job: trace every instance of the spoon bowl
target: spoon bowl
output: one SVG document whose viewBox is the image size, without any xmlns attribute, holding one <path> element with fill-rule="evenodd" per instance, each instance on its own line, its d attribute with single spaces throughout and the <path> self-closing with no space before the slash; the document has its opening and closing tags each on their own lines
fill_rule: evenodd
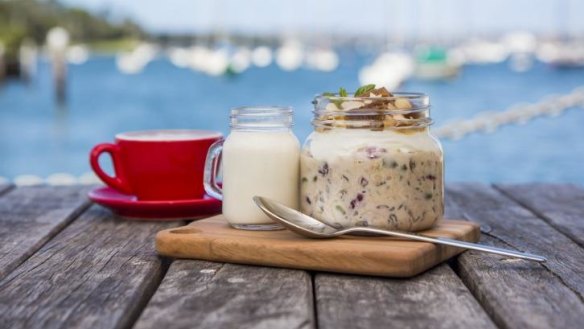
<svg viewBox="0 0 584 329">
<path fill-rule="evenodd" d="M 268 216 L 275 221 L 292 231 L 302 236 L 321 239 L 332 238 L 347 234 L 368 234 L 383 235 L 418 241 L 440 244 L 492 253 L 512 257 L 541 262 L 545 262 L 546 258 L 542 256 L 489 246 L 441 237 L 436 238 L 415 233 L 380 229 L 367 227 L 354 227 L 342 229 L 338 229 L 300 212 L 268 198 L 254 195 L 253 199 L 257 206 Z"/>
<path fill-rule="evenodd" d="M 304 236 L 312 238 L 327 238 L 334 237 L 338 230 L 324 223 L 275 201 L 259 196 L 254 196 L 253 199 L 256 204 L 264 213 L 277 222 L 281 224 L 290 230 Z"/>
</svg>

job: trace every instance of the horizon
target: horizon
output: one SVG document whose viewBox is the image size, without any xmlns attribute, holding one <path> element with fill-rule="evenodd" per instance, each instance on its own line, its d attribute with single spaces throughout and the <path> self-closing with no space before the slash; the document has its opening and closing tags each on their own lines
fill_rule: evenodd
<svg viewBox="0 0 584 329">
<path fill-rule="evenodd" d="M 362 15 L 355 15 L 354 2 L 347 0 L 310 2 L 306 0 L 300 2 L 275 2 L 267 0 L 251 0 L 244 2 L 233 0 L 210 1 L 168 0 L 164 5 L 155 0 L 127 0 L 122 2 L 113 0 L 61 0 L 61 4 L 83 8 L 95 13 L 106 12 L 115 18 L 131 18 L 150 33 L 167 34 L 201 34 L 219 31 L 229 33 L 254 34 L 275 34 L 291 35 L 307 32 L 341 35 L 368 34 L 375 37 L 386 36 L 433 38 L 470 36 L 499 34 L 512 31 L 527 31 L 539 34 L 564 35 L 584 35 L 584 21 L 577 19 L 576 13 L 584 11 L 584 2 L 569 0 L 558 1 L 550 0 L 481 1 L 449 0 L 437 2 L 430 0 L 405 1 L 399 0 L 370 0 L 366 8 L 381 8 Z M 263 8 L 262 13 L 258 12 L 257 8 Z M 397 12 L 397 18 L 390 13 Z"/>
</svg>

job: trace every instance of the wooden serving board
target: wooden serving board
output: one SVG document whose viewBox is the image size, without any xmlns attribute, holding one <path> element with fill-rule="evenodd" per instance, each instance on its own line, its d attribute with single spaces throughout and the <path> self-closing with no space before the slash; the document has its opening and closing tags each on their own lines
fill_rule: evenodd
<svg viewBox="0 0 584 329">
<path fill-rule="evenodd" d="M 412 277 L 462 252 L 460 248 L 421 242 L 399 240 L 389 237 L 369 237 L 347 236 L 325 240 L 304 238 L 287 230 L 273 231 L 246 231 L 231 228 L 220 214 L 214 217 L 194 222 L 186 226 L 160 231 L 156 237 L 156 248 L 159 254 L 177 258 L 187 258 L 223 262 L 303 269 L 310 270 L 394 277 Z M 433 229 L 422 232 L 427 235 L 447 237 L 476 243 L 480 236 L 479 224 L 460 220 L 443 220 Z"/>
</svg>

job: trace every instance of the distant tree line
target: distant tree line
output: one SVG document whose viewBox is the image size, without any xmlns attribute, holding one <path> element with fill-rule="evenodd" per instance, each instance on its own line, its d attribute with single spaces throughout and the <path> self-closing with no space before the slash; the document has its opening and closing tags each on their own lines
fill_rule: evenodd
<svg viewBox="0 0 584 329">
<path fill-rule="evenodd" d="M 6 56 L 10 57 L 15 56 L 21 43 L 27 38 L 38 44 L 43 44 L 49 28 L 60 26 L 66 29 L 70 34 L 72 42 L 81 42 L 85 43 L 108 40 L 114 40 L 124 38 L 139 38 L 144 36 L 144 31 L 135 23 L 129 19 L 125 19 L 118 22 L 114 22 L 103 15 L 96 15 L 82 9 L 67 7 L 61 4 L 56 0 L 0 0 L 0 42 L 5 48 Z"/>
</svg>

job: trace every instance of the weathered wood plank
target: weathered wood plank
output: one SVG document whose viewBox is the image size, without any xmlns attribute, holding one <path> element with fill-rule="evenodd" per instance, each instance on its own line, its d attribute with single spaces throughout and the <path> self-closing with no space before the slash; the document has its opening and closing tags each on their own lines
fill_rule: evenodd
<svg viewBox="0 0 584 329">
<path fill-rule="evenodd" d="M 312 287 L 310 275 L 304 271 L 215 263 L 202 261 L 176 260 L 170 267 L 162 283 L 136 324 L 135 329 L 162 328 L 314 328 Z"/>
<path fill-rule="evenodd" d="M 136 222 L 120 220 L 112 217 L 110 212 L 98 206 L 93 206 L 46 244 L 38 251 L 0 282 L 0 317 L 7 328 L 123 328 L 132 324 L 158 285 L 165 270 L 162 260 L 156 255 L 153 245 L 154 236 L 157 231 L 170 227 L 177 223 Z"/>
<path fill-rule="evenodd" d="M 455 269 L 463 280 L 493 319 L 502 328 L 581 328 L 584 305 L 582 298 L 584 278 L 581 274 L 584 269 L 584 251 L 568 238 L 529 211 L 491 187 L 479 184 L 459 184 L 447 186 L 446 206 L 447 216 L 463 217 L 479 222 L 484 229 L 481 242 L 487 244 L 541 254 L 549 258 L 547 264 L 542 264 L 472 251 L 468 251 L 458 257 L 455 263 Z"/>
<path fill-rule="evenodd" d="M 584 190 L 576 185 L 562 184 L 551 184 L 534 183 L 530 184 L 510 185 L 496 185 L 496 188 L 512 199 L 524 206 L 545 220 L 552 226 L 563 233 L 568 236 L 582 247 L 584 247 Z"/>
<path fill-rule="evenodd" d="M 86 195 L 89 187 L 60 187 L 40 186 L 38 187 L 20 187 L 9 191 L 0 197 L 0 280 L 13 270 L 74 219 L 89 205 Z"/>
<path fill-rule="evenodd" d="M 315 289 L 317 309 L 318 327 L 322 329 L 351 328 L 496 328 L 482 308 L 447 264 L 443 264 L 423 274 L 407 280 L 325 274 L 316 274 L 315 279 Z"/>
</svg>

